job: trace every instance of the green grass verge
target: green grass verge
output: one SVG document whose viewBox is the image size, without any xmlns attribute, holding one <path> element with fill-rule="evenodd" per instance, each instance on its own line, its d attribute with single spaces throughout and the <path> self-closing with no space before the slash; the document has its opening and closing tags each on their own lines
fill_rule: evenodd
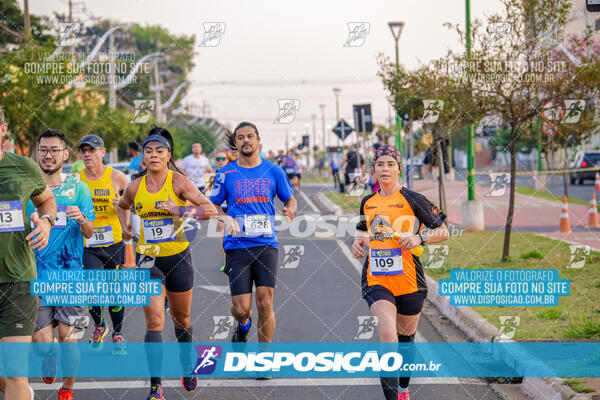
<svg viewBox="0 0 600 400">
<path fill-rule="evenodd" d="M 324 193 L 332 202 L 339 206 L 345 211 L 352 212 L 358 215 L 359 211 L 360 203 L 362 196 L 358 197 L 351 196 L 347 196 L 343 193 L 329 191 Z"/>
<path fill-rule="evenodd" d="M 562 196 L 556 196 L 550 193 L 543 191 L 536 191 L 534 188 L 526 186 L 517 186 L 516 189 L 516 193 L 552 200 L 562 202 Z M 569 204 L 577 204 L 589 206 L 589 201 L 586 201 L 574 198 L 568 197 L 567 200 Z M 597 204 L 598 209 L 600 212 L 600 205 Z"/>
<path fill-rule="evenodd" d="M 323 176 L 319 176 L 318 174 L 303 174 L 302 177 L 302 182 L 309 183 L 330 183 L 333 187 L 333 179 L 330 172 L 326 170 Z"/>
<path fill-rule="evenodd" d="M 486 231 L 477 233 L 465 233 L 461 236 L 450 238 L 446 243 L 450 247 L 442 268 L 426 268 L 425 272 L 434 279 L 449 278 L 450 269 L 530 269 L 558 269 L 560 278 L 570 280 L 570 295 L 559 297 L 559 305 L 555 307 L 472 307 L 494 325 L 499 328 L 499 316 L 520 316 L 520 324 L 516 329 L 514 340 L 557 340 L 600 339 L 600 253 L 592 251 L 582 269 L 566 269 L 570 257 L 569 244 L 559 241 L 527 233 L 512 232 L 510 246 L 511 262 L 500 262 L 502 251 L 504 231 Z M 428 253 L 426 245 L 426 252 L 420 257 L 423 263 L 427 262 Z M 530 256 L 537 253 L 542 256 L 540 258 Z"/>
<path fill-rule="evenodd" d="M 585 383 L 575 379 L 567 379 L 562 383 L 568 386 L 576 392 L 579 393 L 591 393 L 595 392 L 595 389 L 585 385 Z"/>
</svg>

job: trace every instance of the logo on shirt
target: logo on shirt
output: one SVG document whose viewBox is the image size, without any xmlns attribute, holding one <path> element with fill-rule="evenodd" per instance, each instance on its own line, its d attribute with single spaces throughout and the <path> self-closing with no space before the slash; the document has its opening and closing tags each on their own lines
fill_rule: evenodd
<svg viewBox="0 0 600 400">
<path fill-rule="evenodd" d="M 135 206 L 135 211 L 137 212 L 142 210 L 143 206 L 141 202 L 137 202 Z"/>
<path fill-rule="evenodd" d="M 73 197 L 75 193 L 73 189 L 68 189 L 65 191 L 65 195 L 69 198 L 72 198 Z"/>
<path fill-rule="evenodd" d="M 210 346 L 202 345 L 200 346 L 196 346 L 196 349 L 198 357 L 197 362 L 192 374 L 197 375 L 210 375 L 216 370 L 217 360 L 221 358 L 222 354 L 222 346 Z"/>
<path fill-rule="evenodd" d="M 234 182 L 234 196 L 235 194 L 237 204 L 254 203 L 266 203 L 270 201 L 271 185 L 271 180 L 264 178 L 253 178 L 249 179 L 240 179 Z"/>
<path fill-rule="evenodd" d="M 97 196 L 109 196 L 110 194 L 110 189 L 95 189 L 94 191 L 94 195 Z"/>
<path fill-rule="evenodd" d="M 394 230 L 388 220 L 383 217 L 379 215 L 375 215 L 370 225 L 370 232 L 375 235 L 378 234 L 386 233 L 390 233 Z"/>
<path fill-rule="evenodd" d="M 389 204 L 388 207 L 400 208 L 404 208 L 404 204 Z"/>
</svg>

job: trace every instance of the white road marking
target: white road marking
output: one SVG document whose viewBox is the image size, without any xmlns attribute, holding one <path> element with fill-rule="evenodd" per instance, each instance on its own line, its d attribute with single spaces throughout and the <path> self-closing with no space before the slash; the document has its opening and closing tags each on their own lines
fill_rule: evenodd
<svg viewBox="0 0 600 400">
<path fill-rule="evenodd" d="M 205 379 L 199 378 L 198 387 L 265 387 L 317 386 L 380 386 L 379 378 L 289 378 L 281 379 L 275 378 L 269 381 L 250 379 Z M 123 380 L 121 381 L 78 381 L 75 385 L 75 390 L 85 390 L 102 389 L 106 390 L 115 389 L 149 389 L 150 385 L 148 380 L 139 380 L 131 381 Z M 458 384 L 457 378 L 417 378 L 411 378 L 411 385 L 441 384 Z M 36 391 L 57 391 L 61 388 L 61 383 L 54 383 L 50 385 L 42 383 L 30 383 L 31 387 Z M 181 386 L 180 380 L 168 380 L 162 379 L 162 387 L 176 388 Z M 471 384 L 484 385 L 484 382 L 470 383 Z"/>
<path fill-rule="evenodd" d="M 300 194 L 310 207 L 311 207 L 313 211 L 319 213 L 320 215 L 320 211 L 316 206 L 304 192 L 300 191 L 298 192 Z"/>
</svg>

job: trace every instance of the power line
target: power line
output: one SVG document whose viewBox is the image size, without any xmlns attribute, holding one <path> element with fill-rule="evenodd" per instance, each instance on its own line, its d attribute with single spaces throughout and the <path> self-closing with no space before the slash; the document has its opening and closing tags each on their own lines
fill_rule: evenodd
<svg viewBox="0 0 600 400">
<path fill-rule="evenodd" d="M 272 79 L 256 80 L 240 80 L 206 81 L 193 81 L 194 85 L 209 86 L 279 86 L 319 85 L 348 84 L 366 83 L 381 82 L 377 77 L 367 76 L 362 77 L 329 78 L 317 78 L 308 80 L 304 79 L 292 80 L 281 80 L 277 81 Z"/>
</svg>

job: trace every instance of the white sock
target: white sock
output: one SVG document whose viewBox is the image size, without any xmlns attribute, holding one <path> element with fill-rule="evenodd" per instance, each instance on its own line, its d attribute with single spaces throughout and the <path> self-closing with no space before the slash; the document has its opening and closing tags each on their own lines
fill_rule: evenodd
<svg viewBox="0 0 600 400">
<path fill-rule="evenodd" d="M 408 386 L 407 388 L 398 387 L 398 393 L 408 392 L 409 390 Z"/>
</svg>

